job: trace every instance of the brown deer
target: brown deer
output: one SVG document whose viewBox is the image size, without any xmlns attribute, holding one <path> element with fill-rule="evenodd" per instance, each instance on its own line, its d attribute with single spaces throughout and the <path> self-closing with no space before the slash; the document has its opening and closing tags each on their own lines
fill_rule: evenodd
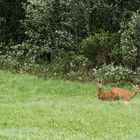
<svg viewBox="0 0 140 140">
<path fill-rule="evenodd" d="M 102 83 L 100 80 L 97 84 L 98 90 L 98 98 L 101 100 L 109 100 L 107 101 L 111 100 L 115 100 L 113 101 L 118 100 L 120 100 L 129 101 L 136 96 L 136 94 L 140 92 L 140 89 L 137 84 L 136 87 L 134 84 L 133 87 L 135 89 L 135 93 L 132 94 L 127 91 L 125 91 L 125 90 L 121 88 L 116 88 L 118 87 L 111 89 L 113 90 L 107 91 L 102 91 Z"/>
<path fill-rule="evenodd" d="M 98 98 L 101 100 L 119 100 L 118 98 L 114 93 L 113 95 L 111 91 L 102 91 L 102 83 L 100 80 L 97 84 L 98 90 Z"/>
</svg>

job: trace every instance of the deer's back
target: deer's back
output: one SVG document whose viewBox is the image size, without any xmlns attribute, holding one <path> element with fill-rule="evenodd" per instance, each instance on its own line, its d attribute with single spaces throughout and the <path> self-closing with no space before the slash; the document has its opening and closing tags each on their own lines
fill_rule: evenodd
<svg viewBox="0 0 140 140">
<path fill-rule="evenodd" d="M 113 88 L 112 91 L 112 93 L 119 97 L 121 99 L 129 100 L 131 96 L 131 94 L 123 89 L 121 88 Z"/>
<path fill-rule="evenodd" d="M 117 99 L 115 94 L 114 93 L 113 95 L 111 91 L 107 91 L 105 92 L 99 92 L 98 97 L 99 99 L 104 100 L 118 100 L 118 97 Z"/>
</svg>

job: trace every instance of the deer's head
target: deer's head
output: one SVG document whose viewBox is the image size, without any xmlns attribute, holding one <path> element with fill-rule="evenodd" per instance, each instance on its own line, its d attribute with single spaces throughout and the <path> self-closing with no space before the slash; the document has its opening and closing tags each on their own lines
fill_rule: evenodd
<svg viewBox="0 0 140 140">
<path fill-rule="evenodd" d="M 102 87 L 102 81 L 99 81 L 97 84 L 98 89 L 101 89 Z"/>
</svg>

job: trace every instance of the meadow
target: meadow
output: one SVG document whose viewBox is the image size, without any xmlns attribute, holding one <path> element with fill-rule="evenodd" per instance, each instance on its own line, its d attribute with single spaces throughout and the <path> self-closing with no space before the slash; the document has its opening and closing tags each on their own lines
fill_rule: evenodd
<svg viewBox="0 0 140 140">
<path fill-rule="evenodd" d="M 85 83 L 73 82 L 61 80 L 50 80 L 52 79 L 44 80 L 34 76 L 30 76 L 26 74 L 13 74 L 9 72 L 0 71 L 0 139 L 5 140 L 140 140 L 140 95 L 138 95 L 128 104 L 126 104 L 122 101 L 111 102 L 105 101 L 103 102 L 98 100 L 97 95 L 97 90 L 95 82 Z M 131 87 L 125 87 L 128 91 L 133 91 Z M 110 87 L 104 87 L 105 90 L 110 89 Z"/>
</svg>

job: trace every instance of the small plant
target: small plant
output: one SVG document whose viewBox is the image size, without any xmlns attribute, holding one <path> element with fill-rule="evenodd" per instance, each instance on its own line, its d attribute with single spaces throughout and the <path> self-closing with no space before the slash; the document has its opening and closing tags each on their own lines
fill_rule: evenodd
<svg viewBox="0 0 140 140">
<path fill-rule="evenodd" d="M 84 82 L 89 81 L 93 81 L 94 78 L 95 80 L 95 75 L 93 71 L 86 71 L 83 70 L 75 72 L 73 71 L 69 72 L 66 76 L 67 79 L 74 81 L 79 81 Z"/>
</svg>

